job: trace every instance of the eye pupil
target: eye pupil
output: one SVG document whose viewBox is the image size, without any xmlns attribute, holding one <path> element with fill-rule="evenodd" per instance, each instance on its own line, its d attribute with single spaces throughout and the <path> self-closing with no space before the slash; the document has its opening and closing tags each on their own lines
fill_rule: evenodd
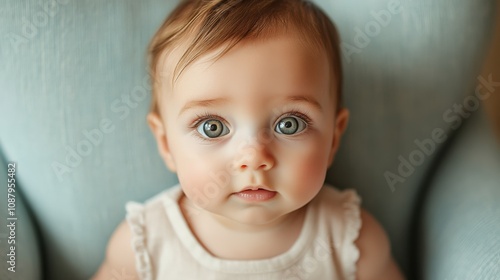
<svg viewBox="0 0 500 280">
<path fill-rule="evenodd" d="M 293 124 L 289 121 L 288 120 L 285 124 L 286 129 L 287 128 L 290 128 Z"/>
<path fill-rule="evenodd" d="M 217 129 L 217 125 L 215 124 L 211 124 L 209 130 L 214 131 L 218 130 Z"/>
</svg>

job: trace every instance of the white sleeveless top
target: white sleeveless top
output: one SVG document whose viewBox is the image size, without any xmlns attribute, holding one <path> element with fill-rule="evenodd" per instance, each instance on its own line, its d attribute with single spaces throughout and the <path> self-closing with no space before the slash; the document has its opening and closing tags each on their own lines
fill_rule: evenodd
<svg viewBox="0 0 500 280">
<path fill-rule="evenodd" d="M 354 190 L 341 191 L 325 184 L 318 194 L 307 206 L 303 227 L 298 238 L 289 250 L 275 257 L 257 260 L 231 260 L 218 258 L 210 254 L 197 240 L 191 231 L 181 211 L 178 201 L 182 194 L 181 186 L 177 185 L 150 198 L 143 204 L 132 202 L 126 204 L 127 220 L 132 232 L 132 246 L 135 253 L 137 271 L 141 280 L 163 279 L 186 280 L 202 280 L 285 279 L 295 280 L 304 279 L 322 280 L 327 279 L 339 279 L 355 280 L 356 264 L 360 254 L 354 243 L 358 236 L 361 225 L 360 212 L 360 199 Z"/>
</svg>

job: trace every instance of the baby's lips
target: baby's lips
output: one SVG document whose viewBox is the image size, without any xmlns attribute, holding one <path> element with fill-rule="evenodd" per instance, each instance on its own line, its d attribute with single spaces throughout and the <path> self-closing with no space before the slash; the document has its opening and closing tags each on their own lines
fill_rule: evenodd
<svg viewBox="0 0 500 280">
<path fill-rule="evenodd" d="M 262 202 L 268 201 L 276 196 L 277 192 L 268 190 L 263 188 L 247 187 L 241 191 L 233 194 L 233 195 L 242 199 L 245 201 L 253 203 Z"/>
<path fill-rule="evenodd" d="M 249 190 L 263 190 L 271 192 L 275 192 L 274 191 L 267 187 L 263 185 L 258 185 L 254 186 L 248 186 L 240 190 L 239 192 L 241 192 Z"/>
</svg>

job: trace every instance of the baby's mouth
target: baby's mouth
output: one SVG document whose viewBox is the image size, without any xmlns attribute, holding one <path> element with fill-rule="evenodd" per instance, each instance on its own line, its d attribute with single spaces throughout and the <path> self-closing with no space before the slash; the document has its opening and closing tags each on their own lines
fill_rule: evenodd
<svg viewBox="0 0 500 280">
<path fill-rule="evenodd" d="M 242 189 L 240 192 L 247 191 L 254 191 L 261 190 L 273 192 L 271 189 L 266 187 L 266 186 L 259 185 L 257 186 L 248 186 Z"/>
<path fill-rule="evenodd" d="M 246 201 L 258 202 L 261 201 L 266 201 L 273 198 L 277 193 L 278 192 L 274 191 L 268 189 L 264 187 L 256 186 L 251 186 L 245 188 L 238 192 L 232 194 Z"/>
</svg>

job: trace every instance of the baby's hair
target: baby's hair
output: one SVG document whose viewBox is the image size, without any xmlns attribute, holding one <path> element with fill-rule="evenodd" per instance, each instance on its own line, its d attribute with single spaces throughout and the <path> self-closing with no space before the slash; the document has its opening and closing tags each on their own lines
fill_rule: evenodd
<svg viewBox="0 0 500 280">
<path fill-rule="evenodd" d="M 292 33 L 298 35 L 302 43 L 312 51 L 318 52 L 325 51 L 327 55 L 335 87 L 331 88 L 332 94 L 337 94 L 337 109 L 341 107 L 342 72 L 339 48 L 339 36 L 334 24 L 324 12 L 313 3 L 306 0 L 183 0 L 178 5 L 169 15 L 151 40 L 149 47 L 149 65 L 153 91 L 151 111 L 159 114 L 159 94 L 158 85 L 161 80 L 157 75 L 161 60 L 165 59 L 175 47 L 187 42 L 187 48 L 175 66 L 170 76 L 172 86 L 184 69 L 201 56 L 222 46 L 227 44 L 223 51 L 216 56 L 215 60 L 221 57 L 243 39 L 264 40 L 280 34 Z"/>
</svg>

